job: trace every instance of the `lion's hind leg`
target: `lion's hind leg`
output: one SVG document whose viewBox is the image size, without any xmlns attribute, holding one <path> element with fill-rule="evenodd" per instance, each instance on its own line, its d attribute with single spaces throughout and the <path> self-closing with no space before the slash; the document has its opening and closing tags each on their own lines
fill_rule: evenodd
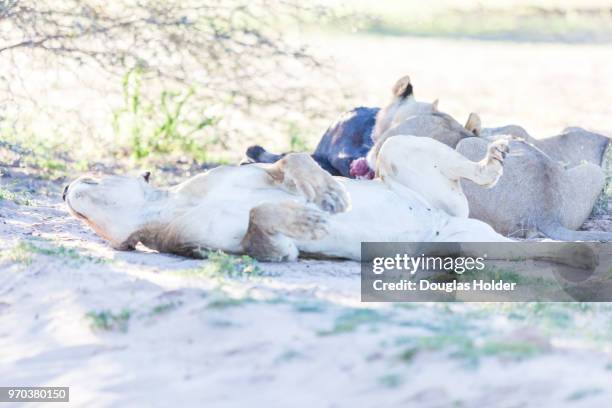
<svg viewBox="0 0 612 408">
<path fill-rule="evenodd" d="M 327 226 L 327 214 L 315 208 L 291 202 L 277 204 L 268 203 L 257 206 L 251 210 L 247 232 L 242 241 L 243 250 L 249 255 L 259 260 L 266 261 L 291 261 L 296 259 L 299 252 L 294 240 L 313 240 L 320 239 L 328 233 Z"/>
<path fill-rule="evenodd" d="M 460 217 L 467 217 L 469 212 L 468 202 L 459 183 L 462 178 L 469 179 L 480 185 L 493 186 L 502 174 L 503 170 L 503 161 L 508 150 L 507 141 L 500 141 L 490 144 L 485 158 L 479 162 L 474 162 L 448 146 L 431 138 L 401 135 L 388 138 L 381 148 L 378 158 L 376 171 L 378 176 L 389 185 L 398 183 L 422 195 L 430 205 L 443 210 L 450 215 Z"/>
</svg>

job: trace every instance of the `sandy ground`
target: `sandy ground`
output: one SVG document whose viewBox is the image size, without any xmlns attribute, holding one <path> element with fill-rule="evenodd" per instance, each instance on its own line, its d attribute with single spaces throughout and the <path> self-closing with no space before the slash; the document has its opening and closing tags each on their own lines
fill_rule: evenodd
<svg viewBox="0 0 612 408">
<path fill-rule="evenodd" d="M 206 262 L 147 252 L 115 252 L 68 214 L 58 200 L 40 197 L 34 207 L 3 203 L 0 212 L 0 247 L 5 257 L 0 268 L 0 377 L 6 385 L 50 385 L 71 387 L 71 405 L 92 407 L 129 406 L 307 406 L 336 407 L 353 406 L 486 407 L 601 407 L 612 399 L 612 350 L 609 306 L 548 305 L 535 313 L 534 305 L 363 304 L 359 302 L 359 264 L 352 262 L 302 261 L 285 265 L 263 264 L 264 276 L 248 279 L 215 279 L 196 273 Z M 86 313 L 106 310 L 131 312 L 123 328 L 95 329 Z M 17 242 L 30 242 L 48 253 L 26 252 L 27 259 L 19 259 L 14 248 Z M 493 341 L 513 346 L 493 352 L 485 346 Z M 407 346 L 415 339 L 428 339 L 415 348 Z M 555 315 L 565 314 L 561 324 Z"/>
<path fill-rule="evenodd" d="M 147 252 L 116 253 L 78 221 L 70 217 L 60 201 L 61 184 L 31 178 L 21 179 L 14 176 L 1 178 L 2 187 L 17 190 L 28 186 L 36 191 L 29 206 L 0 200 L 0 377 L 2 385 L 41 385 L 71 386 L 71 406 L 265 406 L 368 407 L 372 406 L 465 407 L 603 407 L 612 400 L 612 307 L 607 304 L 365 304 L 359 303 L 359 265 L 352 262 L 302 261 L 284 265 L 262 264 L 264 276 L 249 279 L 215 278 L 200 273 L 206 262 Z M 341 65 L 347 67 L 347 81 L 354 83 L 363 104 L 381 104 L 394 78 L 408 71 L 414 78 L 418 96 L 427 99 L 441 98 L 441 108 L 460 118 L 475 110 L 492 126 L 518 122 L 537 135 L 549 135 L 569 124 L 611 130 L 612 88 L 608 84 L 612 60 L 609 46 L 528 45 L 366 37 L 360 44 L 368 61 L 352 48 L 356 43 L 339 41 L 328 45 Z M 88 314 L 105 312 L 125 316 L 104 330 Z"/>
</svg>

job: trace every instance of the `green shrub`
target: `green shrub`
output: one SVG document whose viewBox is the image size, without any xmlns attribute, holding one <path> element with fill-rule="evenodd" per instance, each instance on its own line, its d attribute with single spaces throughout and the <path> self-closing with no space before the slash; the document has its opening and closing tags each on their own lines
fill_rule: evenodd
<svg viewBox="0 0 612 408">
<path fill-rule="evenodd" d="M 141 90 L 143 71 L 138 68 L 129 71 L 124 77 L 122 84 L 124 104 L 122 108 L 115 110 L 113 114 L 113 128 L 116 136 L 127 139 L 127 147 L 131 156 L 138 160 L 146 158 L 153 154 L 168 155 L 166 154 L 184 155 L 194 160 L 202 162 L 207 161 L 207 151 L 209 146 L 219 143 L 219 138 L 204 138 L 198 133 L 206 128 L 214 125 L 218 122 L 218 118 L 205 116 L 199 112 L 192 111 L 189 104 L 195 93 L 192 87 L 181 91 L 171 91 L 165 90 L 160 93 L 156 101 L 148 102 L 144 97 Z"/>
</svg>

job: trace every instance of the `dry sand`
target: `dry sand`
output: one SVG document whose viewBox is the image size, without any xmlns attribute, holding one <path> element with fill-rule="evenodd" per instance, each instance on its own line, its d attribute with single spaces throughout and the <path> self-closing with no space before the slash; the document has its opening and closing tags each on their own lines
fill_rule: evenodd
<svg viewBox="0 0 612 408">
<path fill-rule="evenodd" d="M 38 248 L 76 248 L 79 255 L 55 250 L 51 255 L 29 253 L 31 263 L 4 261 L 0 264 L 0 375 L 3 385 L 71 386 L 71 406 L 288 406 L 417 406 L 422 407 L 467 406 L 507 407 L 514 406 L 588 407 L 605 406 L 612 396 L 612 360 L 610 344 L 609 308 L 580 309 L 556 304 L 554 313 L 568 314 L 563 331 L 548 330 L 553 319 L 533 313 L 533 305 L 508 305 L 366 304 L 359 303 L 359 264 L 352 262 L 303 261 L 287 264 L 262 264 L 265 276 L 251 279 L 211 279 L 192 271 L 206 262 L 144 251 L 117 253 L 70 216 L 58 201 L 42 199 L 33 208 L 4 203 L 0 210 L 0 246 L 6 256 L 18 241 L 31 240 Z M 108 310 L 118 313 L 124 308 L 132 312 L 124 330 L 95 330 L 86 312 Z M 535 350 L 534 354 L 511 353 L 487 356 L 486 348 L 474 350 L 461 346 L 469 338 L 476 346 L 499 340 Z M 425 345 L 405 355 L 412 338 L 442 342 L 443 348 Z"/>
</svg>

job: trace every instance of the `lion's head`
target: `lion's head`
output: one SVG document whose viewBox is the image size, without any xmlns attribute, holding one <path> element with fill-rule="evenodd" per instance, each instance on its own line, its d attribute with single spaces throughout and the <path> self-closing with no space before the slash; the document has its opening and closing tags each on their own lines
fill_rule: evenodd
<svg viewBox="0 0 612 408">
<path fill-rule="evenodd" d="M 392 88 L 392 98 L 389 104 L 380 110 L 377 115 L 375 127 L 372 136 L 375 142 L 385 131 L 412 116 L 430 114 L 438 111 L 438 99 L 431 103 L 415 101 L 413 87 L 409 76 L 403 76 L 396 82 Z"/>
<path fill-rule="evenodd" d="M 89 175 L 80 177 L 65 187 L 63 197 L 71 213 L 88 224 L 97 233 L 109 241 L 115 249 L 132 249 L 137 242 L 131 238 L 144 224 L 151 200 L 158 196 L 160 192 L 148 184 L 149 172 L 139 177 L 117 176 L 108 176 L 98 177 Z"/>
</svg>

